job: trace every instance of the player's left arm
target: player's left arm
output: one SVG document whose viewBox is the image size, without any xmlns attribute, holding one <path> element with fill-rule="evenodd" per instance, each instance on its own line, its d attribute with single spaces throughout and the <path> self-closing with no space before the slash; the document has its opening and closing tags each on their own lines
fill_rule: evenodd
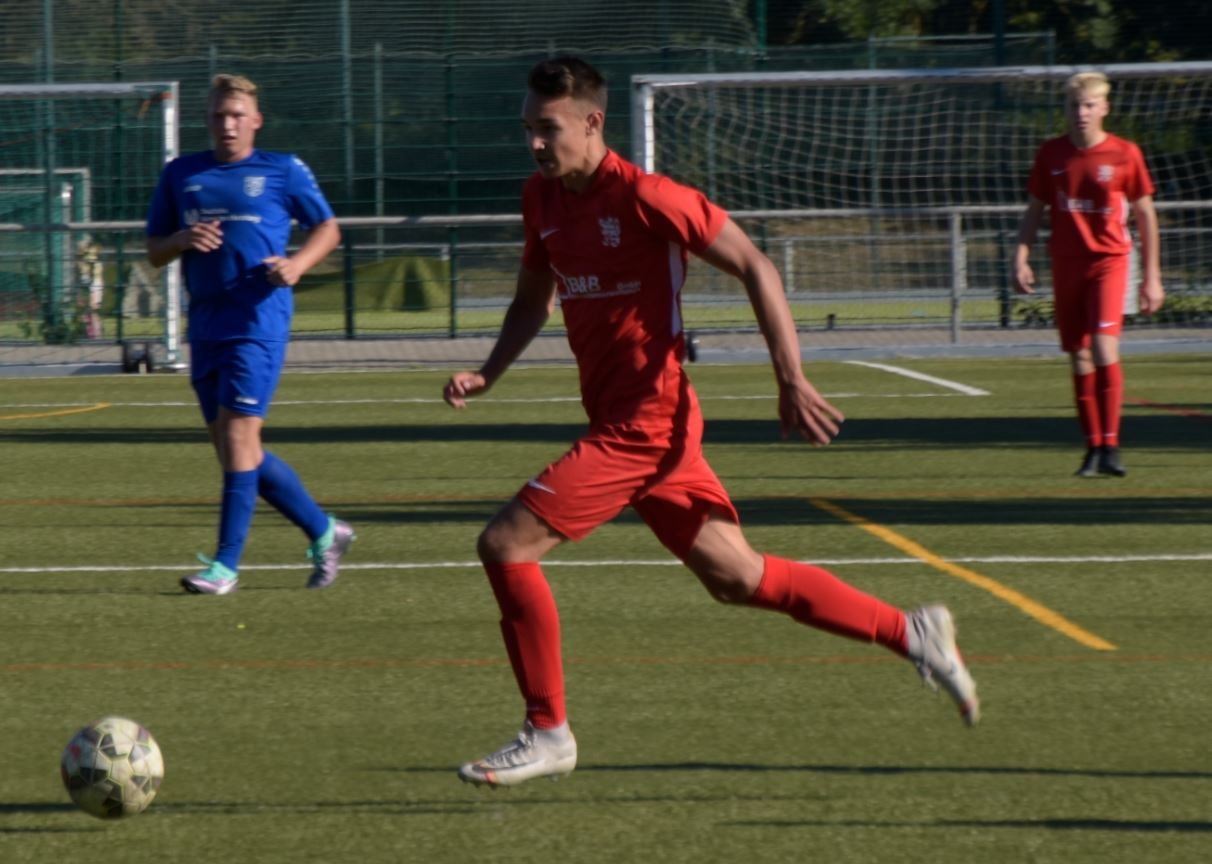
<svg viewBox="0 0 1212 864">
<path fill-rule="evenodd" d="M 335 216 L 315 225 L 308 233 L 304 243 L 295 254 L 288 256 L 271 256 L 263 260 L 268 269 L 267 275 L 270 283 L 281 286 L 293 286 L 313 267 L 330 254 L 341 241 L 341 232 Z"/>
<path fill-rule="evenodd" d="M 733 220 L 728 219 L 712 243 L 698 255 L 714 267 L 739 279 L 744 286 L 770 353 L 779 388 L 779 415 L 784 436 L 794 431 L 812 444 L 828 444 L 838 433 L 843 414 L 820 395 L 803 373 L 798 335 L 779 273 L 767 256 L 763 254 Z"/>
<path fill-rule="evenodd" d="M 1151 195 L 1146 195 L 1132 202 L 1132 210 L 1140 238 L 1142 263 L 1142 281 L 1139 294 L 1140 313 L 1151 314 L 1161 309 L 1165 297 L 1160 272 L 1160 235 L 1157 215 Z"/>
</svg>

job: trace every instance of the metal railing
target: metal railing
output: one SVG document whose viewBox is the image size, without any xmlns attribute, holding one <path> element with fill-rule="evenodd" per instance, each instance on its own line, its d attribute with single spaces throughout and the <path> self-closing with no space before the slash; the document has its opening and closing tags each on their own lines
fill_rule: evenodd
<svg viewBox="0 0 1212 864">
<path fill-rule="evenodd" d="M 748 211 L 732 213 L 780 269 L 797 322 L 804 329 L 893 331 L 926 328 L 943 329 L 958 343 L 965 332 L 1038 325 L 1050 296 L 1048 256 L 1042 237 L 1031 255 L 1042 291 L 1029 300 L 1013 297 L 1009 288 L 1009 269 L 1022 205 L 897 210 Z M 375 216 L 340 220 L 348 241 L 296 287 L 295 335 L 315 338 L 455 337 L 496 333 L 512 295 L 522 245 L 520 216 Z M 13 270 L 13 252 L 6 249 L 5 236 L 20 232 L 54 232 L 97 244 L 105 282 L 101 340 L 155 339 L 175 351 L 181 332 L 170 301 L 177 265 L 155 271 L 143 260 L 143 222 L 123 221 L 54 224 L 0 224 L 0 269 Z M 1171 297 L 1184 296 L 1212 307 L 1212 202 L 1158 202 L 1162 233 L 1163 277 Z M 693 259 L 682 304 L 688 327 L 702 331 L 754 330 L 756 326 L 744 292 L 735 280 Z M 0 291 L 0 341 L 38 341 L 37 328 L 19 326 L 39 314 L 37 305 L 11 288 Z M 75 274 L 81 271 L 71 262 L 57 271 Z M 558 312 L 549 326 L 561 328 Z M 54 248 L 76 248 L 73 241 Z"/>
</svg>

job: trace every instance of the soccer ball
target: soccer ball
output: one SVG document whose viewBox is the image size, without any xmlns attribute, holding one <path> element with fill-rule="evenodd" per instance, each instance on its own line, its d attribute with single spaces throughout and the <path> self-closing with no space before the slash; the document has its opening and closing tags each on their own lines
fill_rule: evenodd
<svg viewBox="0 0 1212 864">
<path fill-rule="evenodd" d="M 112 819 L 134 816 L 147 808 L 159 790 L 164 774 L 164 761 L 159 747 L 148 730 L 135 721 L 122 717 L 108 716 L 89 724 L 76 733 L 65 748 L 61 761 L 61 776 L 70 797 L 85 812 L 97 818 Z"/>
</svg>

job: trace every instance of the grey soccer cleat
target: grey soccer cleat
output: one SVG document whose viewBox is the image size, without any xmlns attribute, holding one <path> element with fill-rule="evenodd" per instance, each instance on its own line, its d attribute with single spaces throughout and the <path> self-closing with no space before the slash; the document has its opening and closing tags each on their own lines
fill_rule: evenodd
<svg viewBox="0 0 1212 864">
<path fill-rule="evenodd" d="M 513 786 L 534 778 L 546 776 L 555 779 L 570 774 L 575 768 L 577 760 L 577 744 L 566 723 L 556 729 L 540 730 L 527 721 L 515 739 L 497 751 L 477 761 L 463 765 L 458 772 L 460 779 L 477 785 L 500 786 Z"/>
<path fill-rule="evenodd" d="M 951 614 L 945 606 L 932 605 L 907 613 L 908 655 L 927 684 L 936 690 L 941 686 L 957 705 L 965 724 L 974 726 L 980 719 L 980 703 L 976 693 L 976 686 L 958 650 L 955 638 L 956 630 Z"/>
<path fill-rule="evenodd" d="M 1104 445 L 1099 452 L 1097 469 L 1098 473 L 1121 477 L 1126 476 L 1127 472 L 1121 461 L 1119 447 Z"/>
<path fill-rule="evenodd" d="M 330 516 L 328 529 L 325 534 L 315 540 L 307 551 L 307 555 L 314 563 L 313 571 L 306 586 L 312 589 L 325 588 L 332 584 L 338 576 L 340 560 L 349 549 L 356 536 L 351 526 Z"/>
<path fill-rule="evenodd" d="M 1087 451 L 1079 468 L 1075 473 L 1075 476 L 1086 478 L 1096 477 L 1099 472 L 1100 448 L 1096 447 L 1091 447 Z"/>
</svg>

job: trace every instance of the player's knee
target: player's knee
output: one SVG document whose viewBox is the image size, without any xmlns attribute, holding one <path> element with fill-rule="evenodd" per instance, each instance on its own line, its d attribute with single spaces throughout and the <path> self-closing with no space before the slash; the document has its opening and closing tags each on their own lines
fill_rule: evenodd
<svg viewBox="0 0 1212 864">
<path fill-rule="evenodd" d="M 481 532 L 477 539 L 476 548 L 479 559 L 485 563 L 499 562 L 505 559 L 505 554 L 508 548 L 504 534 L 496 527 L 495 523 L 490 523 Z"/>
<path fill-rule="evenodd" d="M 721 571 L 713 568 L 704 568 L 695 572 L 702 585 L 716 601 L 725 604 L 747 605 L 758 586 L 743 573 L 734 571 L 730 572 Z"/>
</svg>

